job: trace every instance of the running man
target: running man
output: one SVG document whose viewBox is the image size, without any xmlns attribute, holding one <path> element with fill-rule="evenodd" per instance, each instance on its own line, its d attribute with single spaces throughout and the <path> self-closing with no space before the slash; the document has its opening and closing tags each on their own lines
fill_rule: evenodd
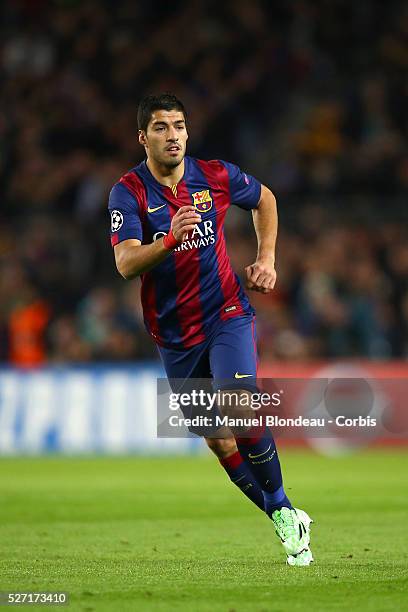
<svg viewBox="0 0 408 612">
<path fill-rule="evenodd" d="M 277 231 L 276 199 L 268 188 L 233 164 L 219 160 L 204 161 L 186 156 L 187 131 L 185 109 L 181 101 L 171 94 L 143 97 L 138 109 L 139 142 L 145 149 L 147 159 L 125 174 L 112 188 L 109 200 L 111 219 L 111 239 L 118 271 L 126 280 L 141 276 L 141 297 L 146 327 L 156 344 L 169 379 L 212 379 L 215 390 L 227 390 L 218 381 L 234 381 L 226 387 L 245 393 L 256 390 L 257 360 L 255 314 L 237 276 L 233 271 L 227 254 L 223 228 L 226 213 L 232 204 L 251 212 L 258 243 L 257 260 L 245 268 L 248 290 L 269 293 L 276 283 L 275 246 Z M 310 545 L 310 517 L 303 511 L 293 507 L 284 490 L 278 453 L 269 428 L 258 428 L 241 435 L 238 430 L 224 436 L 204 435 L 207 444 L 217 457 L 233 483 L 271 519 L 287 555 L 287 564 L 295 566 L 308 566 L 313 560 Z"/>
</svg>

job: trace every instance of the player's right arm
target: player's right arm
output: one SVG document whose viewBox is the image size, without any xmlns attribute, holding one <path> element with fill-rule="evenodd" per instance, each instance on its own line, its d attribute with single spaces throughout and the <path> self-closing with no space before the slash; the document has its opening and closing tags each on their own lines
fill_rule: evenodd
<svg viewBox="0 0 408 612">
<path fill-rule="evenodd" d="M 193 206 L 183 206 L 177 212 L 173 218 L 171 224 L 171 232 L 177 244 L 173 248 L 166 246 L 166 242 L 164 237 L 157 240 L 149 244 L 142 245 L 140 240 L 136 239 L 128 239 L 121 242 L 114 246 L 114 250 L 116 265 L 119 272 L 125 279 L 132 279 L 148 271 L 163 261 L 185 238 L 188 232 L 194 229 L 196 223 L 201 222 L 201 217 L 198 215 Z"/>
<path fill-rule="evenodd" d="M 193 206 L 184 206 L 179 209 L 172 219 L 169 234 L 149 244 L 142 244 L 142 226 L 140 218 L 138 204 L 136 200 L 122 184 L 116 184 L 110 193 L 109 206 L 112 221 L 111 236 L 117 269 L 125 279 L 132 279 L 148 271 L 164 260 L 187 236 L 188 232 L 202 219 Z"/>
</svg>

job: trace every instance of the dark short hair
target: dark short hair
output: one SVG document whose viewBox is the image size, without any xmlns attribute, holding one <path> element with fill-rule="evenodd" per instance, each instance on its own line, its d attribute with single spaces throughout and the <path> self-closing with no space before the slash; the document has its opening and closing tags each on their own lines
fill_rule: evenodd
<svg viewBox="0 0 408 612">
<path fill-rule="evenodd" d="M 183 104 L 175 95 L 168 93 L 163 93 L 158 95 L 148 95 L 142 98 L 139 104 L 137 115 L 138 129 L 141 130 L 146 131 L 153 112 L 157 110 L 164 110 L 168 111 L 175 110 L 182 112 L 186 120 L 186 111 Z"/>
</svg>

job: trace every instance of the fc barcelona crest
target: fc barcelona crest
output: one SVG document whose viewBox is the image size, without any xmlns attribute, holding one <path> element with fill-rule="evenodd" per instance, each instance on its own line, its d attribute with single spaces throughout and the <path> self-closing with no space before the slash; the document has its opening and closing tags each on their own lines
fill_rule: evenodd
<svg viewBox="0 0 408 612">
<path fill-rule="evenodd" d="M 209 190 L 204 190 L 198 192 L 192 193 L 193 200 L 193 204 L 196 210 L 200 213 L 204 213 L 208 211 L 212 208 L 212 199 Z"/>
</svg>

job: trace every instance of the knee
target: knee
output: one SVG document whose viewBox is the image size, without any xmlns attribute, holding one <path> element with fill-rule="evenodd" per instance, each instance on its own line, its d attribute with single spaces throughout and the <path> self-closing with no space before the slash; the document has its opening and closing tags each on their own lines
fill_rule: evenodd
<svg viewBox="0 0 408 612">
<path fill-rule="evenodd" d="M 230 438 L 206 438 L 206 442 L 208 446 L 214 453 L 217 457 L 221 458 L 225 458 L 235 453 L 237 450 L 235 439 L 232 437 Z"/>
<path fill-rule="evenodd" d="M 252 392 L 245 389 L 233 389 L 231 390 L 224 390 L 221 394 L 221 400 L 219 406 L 223 415 L 233 420 L 234 424 L 230 423 L 229 427 L 235 436 L 241 436 L 243 435 L 252 428 L 252 420 L 256 414 L 252 406 Z"/>
<path fill-rule="evenodd" d="M 220 392 L 220 398 L 219 407 L 223 414 L 229 416 L 247 418 L 254 415 L 254 411 L 251 405 L 252 394 L 253 393 L 245 389 L 233 389 L 229 390 L 224 390 Z"/>
</svg>

